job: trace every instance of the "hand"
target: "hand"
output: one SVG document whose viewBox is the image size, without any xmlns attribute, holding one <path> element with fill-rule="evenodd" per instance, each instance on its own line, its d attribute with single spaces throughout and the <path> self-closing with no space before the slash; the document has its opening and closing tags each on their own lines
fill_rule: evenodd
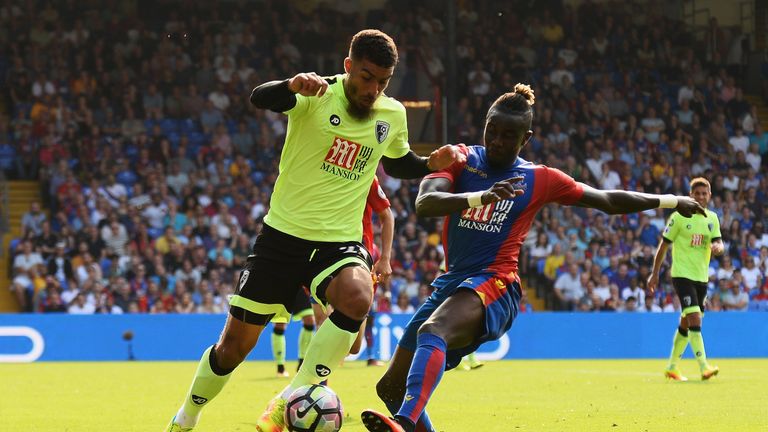
<svg viewBox="0 0 768 432">
<path fill-rule="evenodd" d="M 386 283 L 389 279 L 392 273 L 392 269 L 390 264 L 390 260 L 382 258 L 375 263 L 373 267 L 373 273 L 376 278 L 375 280 L 382 284 Z"/>
<path fill-rule="evenodd" d="M 308 97 L 313 96 L 322 97 L 328 89 L 329 83 L 312 71 L 308 73 L 300 73 L 296 75 L 288 81 L 288 86 L 291 91 Z"/>
<path fill-rule="evenodd" d="M 658 285 L 659 278 L 658 275 L 651 274 L 648 278 L 647 283 L 647 289 L 650 294 L 654 293 L 656 288 Z"/>
<path fill-rule="evenodd" d="M 438 171 L 447 168 L 456 162 L 463 163 L 466 161 L 466 155 L 460 151 L 458 145 L 444 145 L 431 153 L 427 161 L 427 167 L 433 171 Z"/>
<path fill-rule="evenodd" d="M 525 190 L 516 186 L 516 184 L 522 181 L 525 177 L 518 176 L 495 183 L 489 190 L 485 192 L 482 198 L 482 204 L 488 204 L 512 198 L 524 194 Z"/>
<path fill-rule="evenodd" d="M 718 241 L 711 244 L 711 251 L 714 256 L 721 256 L 724 252 L 724 244 Z"/>
<path fill-rule="evenodd" d="M 687 218 L 691 217 L 694 214 L 700 214 L 706 216 L 706 211 L 697 201 L 690 197 L 677 196 L 679 197 L 676 197 L 678 201 L 675 209 L 683 216 Z"/>
</svg>

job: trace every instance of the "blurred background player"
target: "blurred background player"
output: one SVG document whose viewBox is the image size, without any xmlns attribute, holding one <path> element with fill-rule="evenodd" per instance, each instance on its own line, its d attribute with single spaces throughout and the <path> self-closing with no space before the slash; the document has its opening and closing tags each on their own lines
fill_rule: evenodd
<svg viewBox="0 0 768 432">
<path fill-rule="evenodd" d="M 673 286 L 682 306 L 682 311 L 678 328 L 675 333 L 668 365 L 664 376 L 679 381 L 687 381 L 678 368 L 677 364 L 689 342 L 691 346 L 700 369 L 702 379 L 706 380 L 718 374 L 719 367 L 708 365 L 702 333 L 702 320 L 707 292 L 708 272 L 711 255 L 720 256 L 725 250 L 721 237 L 719 220 L 716 214 L 707 208 L 712 195 L 709 181 L 700 177 L 690 181 L 690 194 L 707 212 L 703 215 L 695 215 L 689 219 L 685 219 L 676 211 L 670 216 L 654 258 L 652 274 L 648 278 L 648 289 L 652 293 L 659 284 L 659 274 L 670 244 L 672 245 L 672 259 L 671 274 Z"/>
<path fill-rule="evenodd" d="M 297 291 L 296 299 L 293 308 L 291 311 L 293 321 L 302 321 L 303 326 L 299 333 L 298 342 L 298 363 L 297 370 L 300 368 L 315 329 L 315 320 L 312 307 L 308 293 L 303 289 Z M 280 317 L 273 320 L 273 331 L 271 340 L 273 357 L 276 363 L 278 377 L 288 377 L 289 375 L 285 368 L 286 354 L 286 340 L 285 333 L 288 323 L 288 319 Z"/>
<path fill-rule="evenodd" d="M 485 365 L 479 360 L 475 351 L 469 354 L 463 357 L 459 366 L 462 370 L 468 370 L 477 369 Z"/>
<path fill-rule="evenodd" d="M 367 198 L 363 219 L 363 243 L 370 252 L 375 263 L 373 268 L 374 288 L 374 302 L 365 323 L 365 331 L 367 365 L 372 366 L 382 366 L 383 364 L 374 353 L 375 343 L 373 328 L 375 324 L 376 296 L 376 290 L 379 284 L 386 284 L 392 274 L 391 262 L 395 223 L 395 219 L 390 209 L 391 205 L 384 191 L 380 185 L 377 177 L 375 177 Z M 376 244 L 373 226 L 373 217 L 374 213 L 378 218 L 380 229 L 381 248 Z M 359 335 L 358 337 L 357 347 L 359 352 Z"/>
<path fill-rule="evenodd" d="M 475 351 L 482 343 L 497 339 L 507 332 L 518 312 L 522 289 L 517 271 L 519 251 L 538 211 L 548 203 L 595 208 L 610 214 L 622 214 L 656 208 L 676 208 L 684 216 L 705 211 L 698 202 L 688 197 L 665 196 L 617 190 L 598 190 L 579 182 L 558 170 L 519 159 L 519 152 L 532 136 L 534 92 L 528 85 L 516 84 L 513 92 L 502 94 L 488 110 L 484 130 L 484 146 L 460 147 L 468 158 L 442 171 L 426 176 L 422 182 L 416 202 L 416 212 L 423 217 L 445 216 L 447 272 L 433 281 L 434 291 L 409 322 L 385 374 L 377 384 L 377 393 L 394 417 L 369 409 L 360 415 L 367 429 L 374 432 L 435 431 L 425 409 L 445 370 L 456 367 L 463 356 Z"/>
</svg>

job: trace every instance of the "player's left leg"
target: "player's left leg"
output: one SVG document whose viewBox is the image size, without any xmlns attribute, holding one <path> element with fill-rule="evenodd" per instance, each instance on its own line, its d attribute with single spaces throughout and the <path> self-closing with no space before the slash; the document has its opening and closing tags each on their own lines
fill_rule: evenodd
<svg viewBox="0 0 768 432">
<path fill-rule="evenodd" d="M 695 283 L 694 288 L 694 299 L 692 307 L 683 309 L 683 312 L 686 316 L 688 327 L 688 336 L 690 344 L 700 369 L 702 380 L 708 380 L 719 373 L 719 368 L 716 366 L 710 366 L 707 360 L 702 333 L 702 316 L 704 309 L 707 285 L 703 283 Z"/>
<path fill-rule="evenodd" d="M 395 417 L 406 432 L 414 431 L 416 423 L 440 381 L 446 366 L 446 351 L 464 348 L 475 343 L 484 332 L 485 309 L 479 294 L 468 289 L 459 289 L 439 307 L 425 323 L 420 327 L 417 342 L 417 346 L 407 379 L 404 401 Z"/>
</svg>

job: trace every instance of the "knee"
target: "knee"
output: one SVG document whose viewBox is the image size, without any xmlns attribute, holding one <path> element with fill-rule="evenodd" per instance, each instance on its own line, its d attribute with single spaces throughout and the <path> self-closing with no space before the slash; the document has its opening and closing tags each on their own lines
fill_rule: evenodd
<svg viewBox="0 0 768 432">
<path fill-rule="evenodd" d="M 441 325 L 437 322 L 431 321 L 427 321 L 419 327 L 418 335 L 427 334 L 432 334 L 440 337 L 444 339 L 448 336 Z"/>
<path fill-rule="evenodd" d="M 371 305 L 372 299 L 372 294 L 364 285 L 355 284 L 346 289 L 344 293 L 334 306 L 334 308 L 342 312 L 346 315 L 355 320 L 362 321 L 367 315 Z"/>
<path fill-rule="evenodd" d="M 239 344 L 228 341 L 224 341 L 216 345 L 215 352 L 216 361 L 219 366 L 224 369 L 233 369 L 243 362 L 250 351 Z"/>
</svg>

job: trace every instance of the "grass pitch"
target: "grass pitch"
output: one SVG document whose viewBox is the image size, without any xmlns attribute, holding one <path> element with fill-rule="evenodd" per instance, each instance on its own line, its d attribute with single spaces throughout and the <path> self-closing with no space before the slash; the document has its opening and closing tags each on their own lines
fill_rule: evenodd
<svg viewBox="0 0 768 432">
<path fill-rule="evenodd" d="M 561 431 L 768 431 L 768 359 L 713 359 L 721 369 L 720 375 L 708 382 L 700 382 L 694 360 L 683 360 L 682 370 L 692 380 L 686 383 L 667 382 L 662 376 L 665 360 L 527 361 L 491 362 L 475 371 L 453 371 L 446 373 L 428 409 L 439 431 L 456 432 Z M 120 363 L 62 363 L 0 364 L 0 431 L 16 432 L 161 431 L 177 409 L 186 392 L 196 366 L 193 362 L 124 362 Z M 196 432 L 231 431 L 254 431 L 256 419 L 270 397 L 285 385 L 286 380 L 274 377 L 274 365 L 266 362 L 250 362 L 241 366 L 222 393 L 206 407 Z M 366 407 L 384 408 L 375 395 L 375 382 L 385 370 L 354 362 L 346 365 L 332 376 L 331 385 L 339 394 L 346 412 L 343 432 L 365 431 L 359 419 L 359 412 Z"/>
</svg>

